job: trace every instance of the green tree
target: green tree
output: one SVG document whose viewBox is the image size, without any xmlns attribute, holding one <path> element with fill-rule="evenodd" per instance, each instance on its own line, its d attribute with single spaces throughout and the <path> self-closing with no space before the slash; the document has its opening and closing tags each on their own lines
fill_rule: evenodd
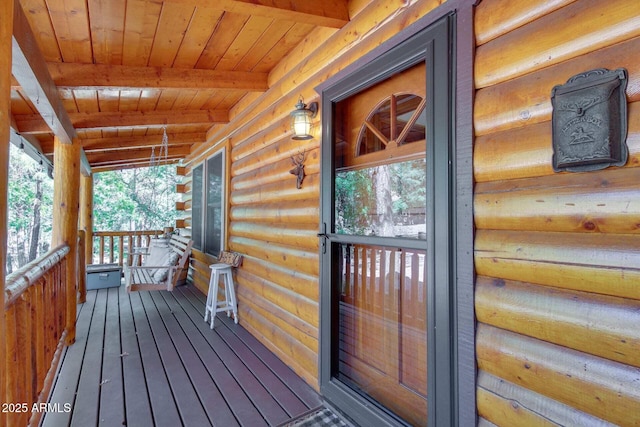
<svg viewBox="0 0 640 427">
<path fill-rule="evenodd" d="M 10 148 L 9 176 L 8 187 L 8 216 L 7 263 L 6 268 L 7 272 L 11 272 L 29 262 L 48 251 L 50 245 L 52 226 L 52 209 L 53 181 L 42 166 L 18 148 L 12 144 Z"/>
<path fill-rule="evenodd" d="M 94 229 L 102 231 L 122 231 L 160 229 L 174 224 L 178 216 L 175 207 L 177 196 L 175 189 L 178 179 L 175 173 L 175 166 L 167 165 L 156 167 L 104 172 L 94 175 Z"/>
</svg>

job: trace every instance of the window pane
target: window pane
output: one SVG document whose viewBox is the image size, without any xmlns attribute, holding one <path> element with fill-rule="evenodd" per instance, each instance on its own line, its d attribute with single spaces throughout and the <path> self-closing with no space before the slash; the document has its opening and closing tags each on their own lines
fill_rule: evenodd
<svg viewBox="0 0 640 427">
<path fill-rule="evenodd" d="M 207 198 L 206 221 L 205 252 L 211 255 L 218 256 L 222 248 L 223 224 L 223 206 L 224 184 L 223 161 L 223 157 L 222 152 L 207 160 Z"/>
<path fill-rule="evenodd" d="M 361 126 L 363 127 L 358 145 L 359 149 L 358 155 L 363 155 L 385 149 L 386 145 L 391 138 L 390 128 L 391 124 L 390 119 L 391 103 L 390 99 L 387 99 L 370 116 L 368 119 L 370 126 L 378 130 L 381 135 L 384 136 L 384 141 L 373 132 L 371 128 L 366 125 Z"/>
<path fill-rule="evenodd" d="M 192 222 L 191 226 L 193 245 L 194 249 L 202 250 L 202 213 L 203 205 L 202 207 L 203 187 L 203 165 L 200 165 L 193 169 L 192 186 Z"/>
<path fill-rule="evenodd" d="M 357 235 L 392 237 L 426 238 L 426 164 L 424 158 L 355 170 L 337 172 L 335 180 L 336 192 L 336 221 L 335 228 L 337 233 Z"/>
<path fill-rule="evenodd" d="M 396 107 L 396 135 L 401 135 L 404 129 L 416 113 L 420 114 L 411 127 L 407 129 L 407 133 L 403 140 L 397 142 L 400 144 L 418 141 L 425 140 L 425 136 L 426 114 L 423 107 L 421 111 L 416 111 L 422 100 L 422 98 L 416 95 L 410 94 L 396 96 L 397 109 Z"/>
</svg>

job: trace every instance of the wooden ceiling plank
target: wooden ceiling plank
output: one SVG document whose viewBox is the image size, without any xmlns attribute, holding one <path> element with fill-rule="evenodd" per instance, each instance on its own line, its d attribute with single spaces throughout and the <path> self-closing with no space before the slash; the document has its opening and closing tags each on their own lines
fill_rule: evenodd
<svg viewBox="0 0 640 427">
<path fill-rule="evenodd" d="M 101 129 L 101 133 L 103 138 L 117 137 L 118 135 L 119 128 L 99 128 Z"/>
<path fill-rule="evenodd" d="M 58 89 L 58 94 L 64 108 L 68 112 L 73 112 L 78 111 L 78 109 L 73 91 L 68 89 Z"/>
<path fill-rule="evenodd" d="M 296 48 L 296 54 L 297 60 L 310 54 L 310 49 L 301 50 L 301 47 L 306 47 L 309 45 L 318 46 L 310 41 L 309 43 L 307 38 L 311 31 L 322 31 L 328 33 L 333 33 L 337 30 L 323 28 L 314 30 L 312 26 L 305 24 L 295 23 L 280 41 L 279 40 L 255 68 L 253 72 L 271 72 L 279 63 L 285 57 Z"/>
<path fill-rule="evenodd" d="M 63 61 L 68 62 L 76 62 L 89 63 L 93 62 L 93 58 L 87 5 L 85 0 L 47 0 L 47 5 L 51 19 L 52 24 L 60 47 Z"/>
<path fill-rule="evenodd" d="M 12 114 L 31 114 L 36 112 L 36 110 L 31 103 L 28 98 L 24 95 L 21 90 L 16 91 L 12 91 L 10 96 L 11 100 L 11 110 Z"/>
<path fill-rule="evenodd" d="M 190 69 L 194 68 L 208 43 L 224 12 L 223 11 L 210 8 L 196 8 L 188 27 L 182 44 L 174 61 L 173 67 L 178 68 L 186 68 Z"/>
<path fill-rule="evenodd" d="M 337 28 L 343 27 L 349 20 L 348 2 L 344 0 L 326 0 L 320 1 L 298 0 L 164 0 L 165 3 L 174 3 L 184 5 L 195 5 L 199 7 L 208 7 L 220 9 L 230 12 L 263 16 L 289 21 L 302 22 L 318 26 Z"/>
<path fill-rule="evenodd" d="M 267 82 L 268 74 L 264 72 L 224 71 L 218 70 L 184 69 L 153 67 L 143 67 L 97 64 L 63 63 L 49 63 L 48 68 L 56 85 L 61 88 L 70 88 L 76 90 L 87 90 L 112 89 L 116 90 L 153 88 L 158 89 L 218 89 L 252 91 L 266 91 L 268 87 Z"/>
<path fill-rule="evenodd" d="M 25 134 L 26 135 L 19 134 L 17 124 L 13 115 L 10 115 L 10 126 L 13 132 L 17 133 L 20 137 L 26 141 L 37 151 L 41 153 L 45 153 L 44 149 L 42 146 L 42 144 L 35 135 L 31 135 Z M 53 141 L 51 141 L 51 147 L 53 150 Z M 206 140 L 206 134 L 205 137 Z"/>
<path fill-rule="evenodd" d="M 197 92 L 191 91 L 179 91 L 177 95 L 174 103 L 172 109 L 184 110 L 188 108 L 195 96 Z"/>
<path fill-rule="evenodd" d="M 135 111 L 139 109 L 140 101 L 142 94 L 141 90 L 134 89 L 132 90 L 123 90 L 119 91 L 119 111 L 125 112 L 126 111 Z"/>
<path fill-rule="evenodd" d="M 94 90 L 72 90 L 73 98 L 75 102 L 76 108 L 72 109 L 67 109 L 68 113 L 89 112 L 94 113 L 98 113 L 100 109 L 98 97 L 98 92 Z"/>
<path fill-rule="evenodd" d="M 163 3 L 161 13 L 149 60 L 149 66 L 166 67 L 171 67 L 183 42 L 184 37 L 195 8 L 194 6 L 167 3 Z"/>
<path fill-rule="evenodd" d="M 46 61 L 58 62 L 62 60 L 62 56 L 45 0 L 20 0 L 21 4 L 31 28 L 38 28 L 38 36 L 37 40 L 39 48 Z"/>
<path fill-rule="evenodd" d="M 247 95 L 236 93 L 221 93 L 222 96 L 217 103 L 216 109 L 226 110 L 230 110 L 232 107 L 238 103 L 240 99 L 244 98 Z M 206 107 L 210 109 L 212 108 Z"/>
<path fill-rule="evenodd" d="M 161 94 L 156 105 L 156 111 L 165 111 L 172 110 L 178 96 L 179 92 L 175 90 L 164 89 Z"/>
<path fill-rule="evenodd" d="M 159 98 L 163 90 L 153 89 L 146 89 L 141 91 L 138 108 L 137 109 L 141 111 L 149 111 L 154 110 L 157 104 Z"/>
<path fill-rule="evenodd" d="M 191 102 L 187 108 L 188 109 L 217 109 L 215 108 L 210 108 L 204 107 L 209 99 L 219 93 L 219 91 L 198 91 L 195 95 Z"/>
<path fill-rule="evenodd" d="M 282 40 L 294 24 L 280 21 L 272 21 L 269 27 L 256 39 L 254 44 L 248 51 L 246 55 L 241 59 L 235 67 L 234 70 L 239 71 L 254 71 L 255 68 L 270 51 Z M 272 68 L 270 67 L 265 70 L 266 72 Z"/>
<path fill-rule="evenodd" d="M 132 136 L 135 129 L 136 128 L 128 127 L 119 127 L 121 128 L 114 129 L 116 137 L 130 137 Z M 105 139 L 106 135 L 102 137 Z"/>
<path fill-rule="evenodd" d="M 204 50 L 201 56 L 196 63 L 196 69 L 215 69 L 221 59 L 233 42 L 249 18 L 248 14 L 224 13 L 207 45 Z"/>
<path fill-rule="evenodd" d="M 106 64 L 122 64 L 123 54 L 124 25 L 126 0 L 89 0 L 88 5 L 90 16 L 90 22 L 91 38 L 94 58 L 94 62 Z"/>
<path fill-rule="evenodd" d="M 225 53 L 216 67 L 216 69 L 223 70 L 234 70 L 238 64 L 247 54 L 269 27 L 274 20 L 263 16 L 251 16 L 245 24 Z"/>
<path fill-rule="evenodd" d="M 120 92 L 116 90 L 107 90 L 97 91 L 98 103 L 99 107 L 99 111 L 104 112 L 115 112 L 120 110 Z"/>
<path fill-rule="evenodd" d="M 139 66 L 146 66 L 148 63 L 162 7 L 161 3 L 142 0 L 128 0 L 126 6 L 123 51 L 123 60 L 122 65 Z"/>
<path fill-rule="evenodd" d="M 208 97 L 201 108 L 208 109 L 221 109 L 220 105 L 224 101 L 226 94 L 223 92 L 217 92 Z"/>
</svg>

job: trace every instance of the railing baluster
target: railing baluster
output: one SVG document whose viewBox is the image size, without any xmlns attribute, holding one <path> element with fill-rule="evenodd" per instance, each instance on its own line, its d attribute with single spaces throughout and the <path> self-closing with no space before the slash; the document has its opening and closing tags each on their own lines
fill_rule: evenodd
<svg viewBox="0 0 640 427">
<path fill-rule="evenodd" d="M 109 243 L 110 241 L 109 250 L 109 257 L 110 263 L 114 263 L 115 261 L 114 242 L 114 236 L 112 235 L 113 236 L 109 236 Z"/>
<path fill-rule="evenodd" d="M 119 242 L 118 240 L 119 246 L 119 251 L 118 263 L 122 268 L 123 264 L 124 248 L 123 249 L 124 241 L 124 236 L 119 236 Z"/>
<path fill-rule="evenodd" d="M 48 272 L 43 278 L 43 286 L 33 286 L 33 297 L 31 309 L 32 319 L 34 319 L 33 326 L 35 353 L 36 381 L 37 385 L 45 383 L 44 382 L 47 370 L 47 359 L 45 339 L 45 319 L 43 293 L 43 287 L 47 285 L 47 281 L 46 279 L 49 274 Z"/>
<path fill-rule="evenodd" d="M 104 235 L 100 235 L 99 238 L 99 256 L 100 264 L 104 264 Z"/>
</svg>

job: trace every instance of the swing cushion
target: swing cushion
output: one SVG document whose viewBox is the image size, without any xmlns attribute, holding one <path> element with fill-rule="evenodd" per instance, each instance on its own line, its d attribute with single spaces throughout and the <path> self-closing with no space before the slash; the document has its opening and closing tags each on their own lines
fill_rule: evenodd
<svg viewBox="0 0 640 427">
<path fill-rule="evenodd" d="M 172 252 L 167 254 L 168 255 L 162 259 L 162 264 L 156 264 L 154 265 L 169 266 L 175 266 L 179 260 L 179 256 L 177 252 Z M 162 283 L 167 279 L 169 270 L 168 268 L 157 268 L 153 274 L 153 278 L 154 282 L 158 283 Z"/>
</svg>

